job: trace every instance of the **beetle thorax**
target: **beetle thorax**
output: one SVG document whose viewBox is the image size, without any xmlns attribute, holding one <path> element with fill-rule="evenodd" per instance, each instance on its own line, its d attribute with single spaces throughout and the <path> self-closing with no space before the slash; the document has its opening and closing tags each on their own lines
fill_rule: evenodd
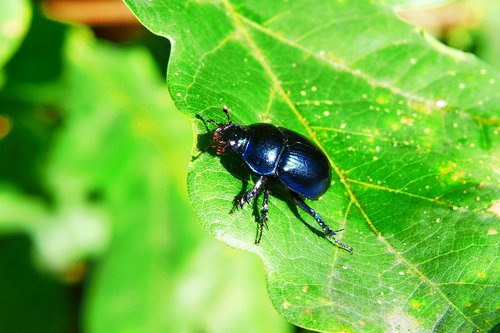
<svg viewBox="0 0 500 333">
<path fill-rule="evenodd" d="M 217 154 L 220 155 L 229 149 L 237 153 L 242 153 L 243 150 L 247 141 L 247 129 L 243 126 L 231 123 L 222 125 L 217 128 L 214 133 L 213 140 L 217 148 Z"/>
</svg>

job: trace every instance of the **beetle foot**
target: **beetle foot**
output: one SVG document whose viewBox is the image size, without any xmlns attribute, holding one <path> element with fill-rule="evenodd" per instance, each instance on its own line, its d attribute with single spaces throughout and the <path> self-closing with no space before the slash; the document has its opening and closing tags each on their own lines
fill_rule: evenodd
<svg viewBox="0 0 500 333">
<path fill-rule="evenodd" d="M 245 208 L 243 207 L 247 204 L 250 204 L 251 200 L 251 198 L 248 194 L 248 193 L 239 198 L 239 204 L 240 208 Z"/>
<path fill-rule="evenodd" d="M 341 231 L 344 229 L 341 229 L 336 231 L 331 231 L 330 233 L 326 234 L 329 238 L 333 240 L 339 247 L 347 251 L 351 254 L 353 254 L 353 248 L 350 246 L 344 243 L 335 237 L 336 233 Z"/>
<path fill-rule="evenodd" d="M 246 194 L 240 197 L 236 197 L 234 200 L 232 210 L 231 208 L 230 213 L 232 213 L 236 210 L 241 208 L 242 210 L 247 204 L 249 205 L 250 204 L 253 197 L 254 196 L 246 192 Z"/>
<path fill-rule="evenodd" d="M 239 197 L 236 197 L 233 202 L 233 205 L 230 211 L 230 213 L 234 213 L 237 210 L 241 208 L 243 208 L 245 203 L 242 206 L 242 203 L 241 203 L 243 199 Z"/>
<path fill-rule="evenodd" d="M 268 229 L 267 220 L 267 216 L 262 216 L 259 220 L 258 222 L 259 226 L 257 237 L 255 241 L 255 244 L 259 244 L 261 240 L 263 234 L 263 230 L 265 227 L 266 231 Z"/>
</svg>

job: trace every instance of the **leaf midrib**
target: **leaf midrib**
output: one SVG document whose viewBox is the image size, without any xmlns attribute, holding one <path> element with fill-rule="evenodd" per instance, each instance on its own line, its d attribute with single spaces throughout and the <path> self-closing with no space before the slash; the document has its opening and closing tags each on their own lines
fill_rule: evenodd
<svg viewBox="0 0 500 333">
<path fill-rule="evenodd" d="M 309 125 L 306 120 L 300 113 L 282 87 L 279 79 L 272 69 L 264 54 L 254 40 L 241 19 L 253 26 L 282 42 L 285 43 L 317 58 L 315 54 L 275 34 L 253 21 L 238 13 L 229 0 L 222 0 L 228 12 L 235 25 L 241 32 L 248 44 L 250 51 L 258 62 L 261 64 L 264 70 L 274 84 L 273 89 L 279 92 L 283 100 L 287 104 L 313 140 L 324 152 L 325 150 L 317 138 L 316 134 Z M 361 205 L 342 172 L 333 160 L 329 154 L 326 154 L 335 172 L 344 186 L 348 194 L 350 199 L 358 209 L 369 226 L 386 247 L 392 253 L 424 282 L 434 290 L 458 313 L 473 326 L 477 328 L 477 325 L 459 309 L 457 305 L 449 299 L 439 287 L 397 250 L 382 235 Z M 397 88 L 394 92 L 389 87 L 383 87 L 408 99 L 414 98 L 415 101 L 423 101 L 433 107 L 435 107 L 431 101 L 415 95 L 404 92 Z M 377 86 L 382 86 L 374 79 L 368 76 L 356 73 L 348 68 L 337 68 L 339 64 L 329 63 L 332 67 L 346 71 L 367 81 L 377 83 Z M 336 265 L 337 254 L 332 262 L 332 269 Z M 336 254 L 341 250 L 336 250 Z"/>
</svg>

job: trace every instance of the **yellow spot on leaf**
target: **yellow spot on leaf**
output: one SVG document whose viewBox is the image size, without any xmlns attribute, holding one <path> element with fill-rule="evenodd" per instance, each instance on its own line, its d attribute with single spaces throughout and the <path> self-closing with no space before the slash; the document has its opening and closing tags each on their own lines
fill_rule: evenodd
<svg viewBox="0 0 500 333">
<path fill-rule="evenodd" d="M 283 308 L 288 309 L 291 305 L 292 304 L 287 301 L 284 301 L 282 305 Z"/>
<path fill-rule="evenodd" d="M 409 126 L 413 126 L 414 120 L 413 118 L 408 118 L 410 117 L 403 116 L 400 120 L 401 123 Z"/>
<path fill-rule="evenodd" d="M 441 167 L 440 166 L 439 171 L 441 175 L 446 175 L 450 173 L 457 167 L 457 163 L 450 161 L 443 167 Z"/>
<path fill-rule="evenodd" d="M 466 182 L 464 176 L 466 176 L 466 172 L 464 171 L 456 171 L 451 177 L 452 180 L 463 183 L 464 185 Z"/>
<path fill-rule="evenodd" d="M 378 98 L 377 96 L 376 102 L 379 104 L 384 105 L 382 104 L 387 104 L 388 100 L 383 96 L 379 96 Z"/>
<path fill-rule="evenodd" d="M 333 302 L 328 299 L 323 297 L 323 299 L 322 297 L 320 301 L 321 303 L 322 304 L 328 304 L 333 305 Z"/>
<path fill-rule="evenodd" d="M 485 273 L 484 272 L 480 272 L 479 274 L 478 272 L 478 277 L 480 278 L 484 278 L 485 277 Z"/>
<path fill-rule="evenodd" d="M 416 309 L 420 309 L 420 307 L 421 307 L 423 303 L 418 300 L 414 299 L 411 299 L 411 306 Z"/>
<path fill-rule="evenodd" d="M 419 103 L 413 103 L 411 106 L 411 108 L 418 112 L 426 114 L 430 114 L 431 112 L 430 108 L 425 104 Z"/>
<path fill-rule="evenodd" d="M 487 234 L 487 235 L 491 236 L 492 235 L 496 235 L 497 233 L 497 229 L 493 228 L 489 228 Z"/>
<path fill-rule="evenodd" d="M 302 292 L 306 293 L 308 291 L 309 287 L 308 285 L 304 285 L 302 289 Z"/>
</svg>

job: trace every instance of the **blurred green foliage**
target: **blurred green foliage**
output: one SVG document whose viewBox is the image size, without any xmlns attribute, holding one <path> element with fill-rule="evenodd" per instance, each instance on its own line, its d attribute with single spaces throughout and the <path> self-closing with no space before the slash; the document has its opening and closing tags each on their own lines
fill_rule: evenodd
<svg viewBox="0 0 500 333">
<path fill-rule="evenodd" d="M 0 176 L 0 332 L 289 332 L 295 329 L 278 315 L 269 302 L 264 280 L 265 273 L 259 258 L 250 254 L 231 250 L 212 239 L 200 226 L 187 198 L 186 179 L 193 139 L 191 124 L 173 105 L 161 74 L 151 55 L 164 52 L 146 47 L 139 42 L 134 46 L 116 45 L 95 39 L 89 31 L 49 20 L 27 1 L 9 0 L 0 2 Z M 493 64 L 500 65 L 495 20 L 491 20 L 488 27 L 474 35 L 485 46 L 480 50 Z M 165 41 L 160 47 L 169 48 Z"/>
<path fill-rule="evenodd" d="M 192 131 L 188 120 L 175 109 L 160 73 L 148 49 L 143 46 L 118 46 L 97 40 L 85 29 L 72 27 L 49 20 L 36 10 L 30 30 L 18 51 L 4 69 L 6 84 L 0 92 L 0 124 L 3 135 L 0 140 L 0 271 L 1 294 L 0 301 L 0 331 L 5 332 L 67 332 L 72 331 L 111 332 L 287 332 L 292 328 L 272 308 L 267 296 L 262 265 L 256 257 L 225 248 L 201 230 L 187 197 L 186 178 L 192 143 Z M 168 45 L 166 40 L 157 39 L 156 45 L 166 50 Z"/>
</svg>

